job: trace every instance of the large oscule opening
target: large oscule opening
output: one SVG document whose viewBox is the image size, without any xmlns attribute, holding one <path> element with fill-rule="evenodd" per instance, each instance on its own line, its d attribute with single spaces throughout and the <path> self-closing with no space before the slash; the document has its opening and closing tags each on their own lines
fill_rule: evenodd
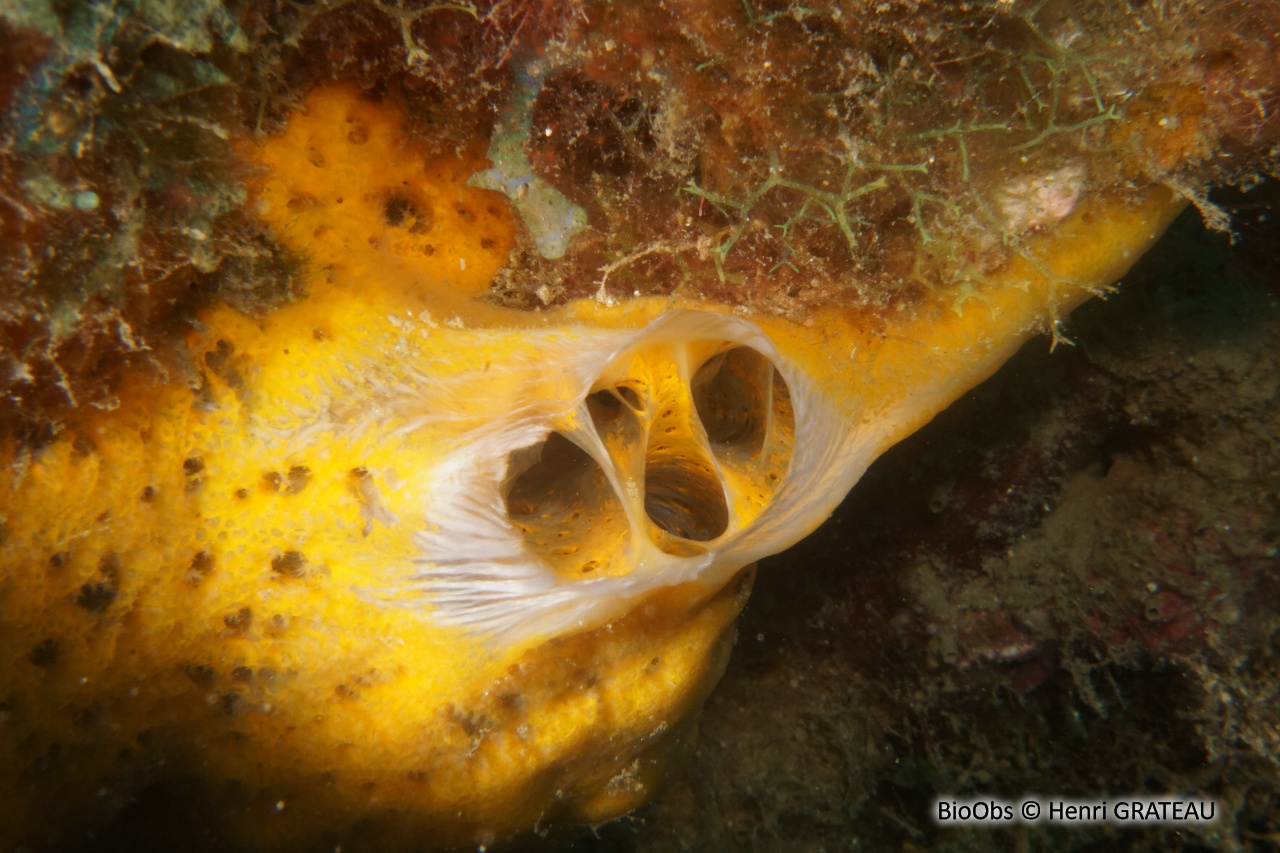
<svg viewBox="0 0 1280 853">
<path fill-rule="evenodd" d="M 529 547 L 562 576 L 577 578 L 627 573 L 626 557 L 629 527 L 624 509 L 604 471 L 590 455 L 559 433 L 551 433 L 543 443 L 513 453 L 510 460 L 506 499 L 509 518 L 520 531 Z"/>
</svg>

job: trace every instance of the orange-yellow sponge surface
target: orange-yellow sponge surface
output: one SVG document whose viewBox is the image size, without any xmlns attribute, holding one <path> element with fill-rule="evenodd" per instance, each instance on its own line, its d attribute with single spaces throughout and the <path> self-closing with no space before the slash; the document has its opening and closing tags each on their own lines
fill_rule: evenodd
<svg viewBox="0 0 1280 853">
<path fill-rule="evenodd" d="M 722 669 L 735 616 L 745 599 L 748 580 L 707 602 L 671 589 L 615 625 L 532 651 L 510 648 L 499 655 L 433 622 L 416 608 L 371 604 L 368 593 L 380 567 L 412 545 L 362 510 L 361 484 L 377 475 L 388 507 L 402 512 L 411 477 L 397 489 L 385 480 L 415 447 L 380 448 L 323 437 L 292 456 L 273 443 L 244 440 L 256 416 L 252 399 L 269 399 L 271 386 L 211 380 L 212 389 L 135 391 L 132 405 L 111 417 L 88 420 L 8 481 L 2 617 L 8 653 L 0 664 L 7 719 L 0 736 L 5 845 L 39 842 L 51 827 L 73 828 L 118 808 L 138 786 L 164 772 L 211 773 L 249 843 L 290 846 L 314 842 L 317 831 L 343 833 L 360 822 L 362 836 L 386 843 L 463 843 L 500 836 L 559 814 L 596 821 L 633 807 L 660 776 L 665 752 Z M 253 373 L 246 360 L 231 356 L 221 373 Z"/>
<path fill-rule="evenodd" d="M 476 156 L 426 150 L 406 129 L 403 114 L 393 106 L 364 99 L 351 87 L 334 87 L 314 93 L 281 134 L 252 147 L 249 156 L 258 165 L 260 178 L 256 193 L 259 217 L 274 228 L 278 239 L 307 259 L 310 285 L 336 281 L 408 299 L 429 292 L 437 303 L 465 312 L 473 297 L 487 289 L 494 274 L 505 264 L 513 243 L 511 217 L 504 198 L 498 194 L 468 187 L 465 181 L 486 162 Z"/>
</svg>

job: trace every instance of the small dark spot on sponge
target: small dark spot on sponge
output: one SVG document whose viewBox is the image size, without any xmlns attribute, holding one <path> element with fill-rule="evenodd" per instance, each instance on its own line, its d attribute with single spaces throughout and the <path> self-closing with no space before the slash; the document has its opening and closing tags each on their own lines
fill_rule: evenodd
<svg viewBox="0 0 1280 853">
<path fill-rule="evenodd" d="M 187 476 L 192 476 L 197 474 L 204 470 L 205 466 L 203 458 L 199 456 L 192 456 L 183 461 L 183 465 L 184 471 Z"/>
<path fill-rule="evenodd" d="M 209 574 L 213 570 L 215 563 L 214 556 L 203 550 L 196 553 L 193 558 L 190 567 L 192 572 L 201 576 Z"/>
<path fill-rule="evenodd" d="M 235 346 L 224 340 L 217 340 L 216 349 L 205 353 L 205 361 L 210 370 L 232 389 L 241 390 L 245 384 L 244 378 L 233 362 Z"/>
<path fill-rule="evenodd" d="M 118 580 L 121 567 L 121 562 L 119 557 L 113 552 L 108 552 L 100 559 L 98 568 L 101 574 L 105 577 L 113 581 Z"/>
<path fill-rule="evenodd" d="M 252 621 L 252 610 L 247 606 L 242 606 L 236 612 L 227 614 L 224 618 L 225 625 L 230 629 L 239 632 L 245 631 L 250 625 Z"/>
<path fill-rule="evenodd" d="M 144 502 L 147 503 L 153 502 L 157 494 L 157 490 L 153 485 L 148 485 L 141 490 L 139 494 L 139 499 Z"/>
<path fill-rule="evenodd" d="M 118 590 L 116 584 L 112 581 L 104 581 L 94 582 L 83 583 L 73 599 L 77 605 L 91 612 L 99 613 L 106 610 L 118 596 Z"/>
<path fill-rule="evenodd" d="M 383 213 L 385 221 L 393 227 L 401 226 L 407 217 L 415 215 L 415 209 L 413 203 L 408 199 L 397 195 L 389 198 L 384 202 Z"/>
<path fill-rule="evenodd" d="M 73 599 L 77 605 L 91 612 L 103 612 L 118 598 L 121 567 L 120 559 L 116 554 L 109 552 L 101 558 L 98 569 L 104 580 L 86 582 L 78 590 Z"/>
<path fill-rule="evenodd" d="M 226 365 L 228 361 L 234 354 L 235 350 L 234 345 L 225 340 L 219 339 L 215 345 L 215 349 L 205 353 L 205 363 L 216 373 L 222 370 Z"/>
<path fill-rule="evenodd" d="M 28 660 L 35 666 L 44 669 L 49 669 L 57 663 L 60 652 L 60 647 L 58 641 L 52 638 L 47 638 L 33 647 L 28 656 Z"/>
<path fill-rule="evenodd" d="M 72 715 L 72 722 L 75 727 L 83 727 L 91 725 L 101 718 L 102 712 L 102 706 L 96 700 L 81 708 L 76 709 Z"/>
<path fill-rule="evenodd" d="M 287 475 L 287 487 L 286 491 L 291 494 L 295 494 L 300 492 L 305 488 L 309 481 L 311 476 L 311 469 L 303 465 L 296 465 L 291 467 Z"/>
<path fill-rule="evenodd" d="M 306 560 L 303 554 L 296 550 L 289 550 L 272 559 L 271 566 L 273 571 L 285 577 L 298 578 L 303 577 Z"/>
<path fill-rule="evenodd" d="M 272 471 L 263 475 L 262 479 L 263 487 L 270 491 L 278 491 L 283 483 L 283 478 L 279 473 Z"/>
<path fill-rule="evenodd" d="M 209 685 L 213 682 L 215 675 L 214 671 L 210 666 L 189 664 L 183 667 L 185 673 L 190 680 L 199 686 L 204 687 Z"/>
</svg>

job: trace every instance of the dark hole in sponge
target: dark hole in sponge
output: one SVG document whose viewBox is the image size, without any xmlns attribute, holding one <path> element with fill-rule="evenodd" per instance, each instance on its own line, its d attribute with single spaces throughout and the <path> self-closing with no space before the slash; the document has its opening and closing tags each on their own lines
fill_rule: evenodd
<svg viewBox="0 0 1280 853">
<path fill-rule="evenodd" d="M 58 641 L 52 638 L 48 638 L 34 646 L 28 656 L 29 661 L 36 667 L 47 669 L 55 665 L 59 657 L 60 649 Z"/>
<path fill-rule="evenodd" d="M 763 443 L 768 421 L 772 370 L 768 359 L 749 347 L 737 347 L 711 359 L 698 370 L 693 379 L 693 396 L 699 418 L 712 445 L 736 445 L 756 451 Z"/>
<path fill-rule="evenodd" d="M 216 673 L 211 667 L 204 665 L 200 665 L 188 664 L 183 667 L 184 672 L 191 681 L 200 686 L 207 686 L 211 684 L 215 677 Z"/>
<path fill-rule="evenodd" d="M 296 465 L 291 467 L 287 475 L 287 487 L 286 491 L 291 494 L 295 494 L 302 491 L 309 482 L 311 475 L 311 469 L 303 465 Z"/>
<path fill-rule="evenodd" d="M 589 395 L 588 402 L 591 405 L 600 407 L 602 411 L 608 415 L 619 413 L 623 404 L 621 399 L 608 390 L 603 390 Z"/>
<path fill-rule="evenodd" d="M 642 407 L 642 403 L 639 394 L 632 388 L 625 385 L 619 385 L 613 389 L 634 411 L 640 411 Z"/>
<path fill-rule="evenodd" d="M 91 612 L 101 612 L 107 609 L 114 601 L 119 593 L 114 581 L 100 581 L 98 582 L 87 582 L 81 586 L 74 598 L 77 605 Z"/>
<path fill-rule="evenodd" d="M 271 563 L 272 570 L 285 577 L 298 578 L 303 576 L 306 562 L 305 556 L 301 552 L 294 550 L 289 550 L 274 558 Z"/>
<path fill-rule="evenodd" d="M 656 525 L 672 535 L 695 541 L 708 541 L 718 537 L 727 530 L 729 518 L 727 505 L 718 475 L 705 461 L 680 455 L 660 453 L 655 449 L 647 461 L 645 476 L 645 511 Z"/>
<path fill-rule="evenodd" d="M 242 606 L 237 611 L 228 614 L 224 616 L 224 623 L 229 629 L 241 632 L 247 629 L 250 625 L 252 621 L 252 610 L 247 606 Z"/>
<path fill-rule="evenodd" d="M 101 574 L 106 578 L 114 582 L 118 580 L 121 568 L 121 562 L 119 556 L 112 552 L 108 552 L 100 559 L 98 568 Z"/>
<path fill-rule="evenodd" d="M 83 584 L 76 593 L 73 600 L 78 606 L 95 613 L 104 611 L 118 598 L 121 569 L 121 561 L 116 554 L 109 552 L 100 559 L 98 569 L 103 578 L 99 581 L 90 581 Z"/>
<path fill-rule="evenodd" d="M 398 227 L 404 224 L 407 218 L 416 216 L 416 208 L 412 201 L 402 196 L 394 195 L 386 200 L 383 205 L 383 215 L 386 223 L 394 227 Z"/>
<path fill-rule="evenodd" d="M 561 434 L 552 433 L 540 444 L 514 451 L 508 459 L 509 481 L 505 487 L 507 508 L 511 521 L 521 532 L 529 548 L 558 572 L 568 577 L 580 577 L 585 569 L 605 574 L 621 567 L 629 536 L 629 526 L 625 511 L 605 471 L 590 455 Z"/>
<path fill-rule="evenodd" d="M 196 553 L 193 557 L 190 568 L 193 573 L 199 576 L 203 576 L 208 574 L 214 569 L 215 562 L 214 556 L 203 550 Z"/>
<path fill-rule="evenodd" d="M 582 478 L 597 466 L 587 453 L 560 434 L 552 433 L 541 448 L 541 457 L 512 480 L 507 497 L 508 511 L 515 517 L 536 516 L 549 512 L 558 512 L 579 500 Z"/>
<path fill-rule="evenodd" d="M 588 396 L 586 402 L 593 421 L 598 428 L 606 429 L 617 422 L 625 414 L 625 408 L 621 399 L 613 394 L 610 390 L 602 390 Z"/>
<path fill-rule="evenodd" d="M 586 399 L 588 410 L 597 428 L 607 430 L 620 423 L 622 418 L 628 413 L 628 409 L 633 412 L 641 412 L 643 404 L 638 393 L 633 389 L 623 384 L 592 393 Z"/>
</svg>

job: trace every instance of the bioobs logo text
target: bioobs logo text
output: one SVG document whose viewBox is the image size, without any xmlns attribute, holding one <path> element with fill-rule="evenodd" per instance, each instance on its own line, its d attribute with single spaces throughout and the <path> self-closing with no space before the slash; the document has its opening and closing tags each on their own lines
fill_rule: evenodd
<svg viewBox="0 0 1280 853">
<path fill-rule="evenodd" d="M 994 800 L 980 800 L 965 802 L 938 800 L 935 805 L 934 818 L 939 823 L 1012 823 L 1015 818 L 1015 805 L 1008 803 L 1001 803 Z"/>
<path fill-rule="evenodd" d="M 959 824 L 996 826 L 1011 823 L 1027 823 L 1080 824 L 1107 823 L 1119 825 L 1144 824 L 1188 825 L 1212 823 L 1218 815 L 1216 800 L 1198 795 L 1183 795 L 1158 799 L 1136 796 L 1107 800 L 1067 800 L 1048 797 L 1024 797 L 1015 802 L 986 797 L 967 800 L 939 799 L 935 801 L 933 818 L 938 825 Z"/>
</svg>

